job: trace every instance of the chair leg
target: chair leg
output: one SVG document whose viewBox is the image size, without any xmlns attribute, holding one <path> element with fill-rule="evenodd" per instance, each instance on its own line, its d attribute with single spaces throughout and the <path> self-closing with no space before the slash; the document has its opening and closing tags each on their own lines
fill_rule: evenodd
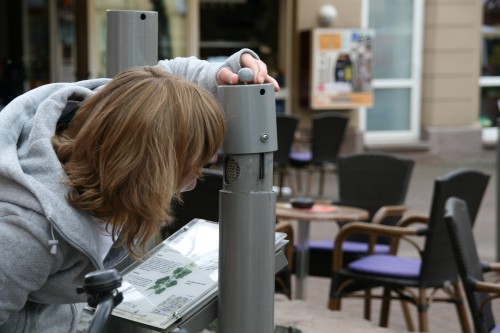
<svg viewBox="0 0 500 333">
<path fill-rule="evenodd" d="M 340 311 L 341 309 L 342 296 L 341 293 L 343 289 L 344 291 L 345 286 L 349 284 L 349 282 L 348 281 L 340 282 L 340 278 L 336 273 L 332 273 L 332 278 L 330 282 L 330 287 L 328 308 L 333 311 Z"/>
<path fill-rule="evenodd" d="M 285 169 L 280 168 L 278 172 L 279 180 L 278 179 L 279 193 L 278 197 L 282 197 L 282 190 L 284 185 Z"/>
<path fill-rule="evenodd" d="M 325 169 L 322 167 L 320 167 L 320 173 L 319 182 L 318 197 L 323 197 L 324 191 L 325 173 Z"/>
<path fill-rule="evenodd" d="M 402 301 L 400 302 L 402 311 L 405 318 L 406 325 L 409 332 L 415 332 L 415 327 L 410 311 L 408 302 L 404 300 L 400 300 Z"/>
<path fill-rule="evenodd" d="M 313 169 L 311 168 L 308 169 L 308 174 L 306 188 L 306 196 L 311 196 L 311 192 L 312 180 Z"/>
<path fill-rule="evenodd" d="M 298 192 L 302 192 L 302 185 L 301 170 L 297 168 L 296 167 L 295 171 L 297 183 L 297 190 Z"/>
<path fill-rule="evenodd" d="M 298 192 L 295 191 L 297 190 L 295 186 L 295 182 L 292 176 L 288 167 L 287 166 L 285 170 L 286 178 L 287 176 L 289 186 L 292 192 L 292 195 L 294 195 Z"/>
<path fill-rule="evenodd" d="M 471 323 L 469 319 L 467 310 L 466 309 L 462 286 L 458 281 L 453 284 L 454 294 L 456 298 L 456 307 L 458 318 L 459 318 L 462 330 L 463 333 L 472 333 Z"/>
<path fill-rule="evenodd" d="M 369 322 L 371 319 L 371 288 L 367 288 L 369 289 L 365 289 L 364 298 L 364 319 L 368 320 Z"/>
<path fill-rule="evenodd" d="M 426 295 L 426 289 L 424 288 L 419 288 L 418 293 L 417 307 L 418 311 L 419 327 L 419 332 L 427 332 L 429 331 L 428 322 L 428 317 L 427 313 L 428 305 Z"/>
<path fill-rule="evenodd" d="M 380 314 L 379 325 L 381 327 L 388 327 L 389 317 L 390 308 L 391 296 L 391 289 L 389 288 L 384 288 L 382 302 L 381 310 Z"/>
<path fill-rule="evenodd" d="M 341 297 L 335 296 L 331 296 L 329 302 L 328 308 L 333 311 L 340 311 L 341 309 Z"/>
</svg>

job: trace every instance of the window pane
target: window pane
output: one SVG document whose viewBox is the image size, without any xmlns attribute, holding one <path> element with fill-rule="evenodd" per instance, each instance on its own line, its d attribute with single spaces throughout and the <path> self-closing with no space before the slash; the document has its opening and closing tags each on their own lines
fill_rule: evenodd
<svg viewBox="0 0 500 333">
<path fill-rule="evenodd" d="M 374 58 L 373 59 L 373 78 L 378 79 L 390 79 L 411 78 L 412 40 L 413 0 L 371 0 L 369 8 L 369 27 L 375 29 L 375 35 L 373 43 Z"/>
<path fill-rule="evenodd" d="M 500 87 L 483 87 L 481 90 L 481 98 L 480 123 L 482 127 L 491 127 L 497 125 L 497 118 L 500 116 L 499 111 L 500 91 Z"/>
<path fill-rule="evenodd" d="M 392 131 L 410 130 L 410 116 L 408 110 L 410 110 L 410 101 L 411 93 L 410 89 L 374 89 L 375 107 L 367 110 L 367 131 Z"/>
<path fill-rule="evenodd" d="M 279 1 L 239 1 L 229 5 L 215 2 L 200 2 L 200 58 L 204 59 L 221 56 L 226 57 L 244 47 L 253 48 L 267 65 L 269 74 L 277 79 L 282 79 L 282 72 L 279 63 L 279 40 L 278 36 L 279 26 Z"/>
<path fill-rule="evenodd" d="M 483 0 L 482 50 L 481 69 L 481 74 L 483 78 L 489 76 L 500 77 L 500 1 Z M 495 86 L 489 86 L 481 87 L 481 95 L 479 121 L 482 127 L 497 127 L 497 119 L 500 115 L 499 111 L 500 101 L 500 83 Z"/>
<path fill-rule="evenodd" d="M 484 25 L 493 26 L 497 26 L 500 22 L 500 3 L 496 0 L 484 0 L 482 1 L 483 5 L 483 23 Z"/>
<path fill-rule="evenodd" d="M 500 76 L 500 30 L 499 28 L 496 36 L 488 36 L 488 38 L 483 39 L 482 66 L 482 76 Z"/>
</svg>

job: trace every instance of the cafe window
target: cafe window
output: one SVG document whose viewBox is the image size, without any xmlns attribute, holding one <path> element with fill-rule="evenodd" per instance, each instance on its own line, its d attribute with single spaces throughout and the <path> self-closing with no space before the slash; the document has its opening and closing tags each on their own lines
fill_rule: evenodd
<svg viewBox="0 0 500 333">
<path fill-rule="evenodd" d="M 479 121 L 483 129 L 483 141 L 486 143 L 496 142 L 497 138 L 497 134 L 496 127 L 499 114 L 500 88 L 500 0 L 483 0 L 482 35 L 481 63 L 480 65 L 481 77 L 479 82 L 480 88 L 480 108 Z"/>
</svg>

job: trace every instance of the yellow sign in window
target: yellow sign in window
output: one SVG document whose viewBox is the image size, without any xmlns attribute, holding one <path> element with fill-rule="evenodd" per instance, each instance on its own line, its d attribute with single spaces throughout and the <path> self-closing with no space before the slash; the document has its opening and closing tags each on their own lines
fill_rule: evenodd
<svg viewBox="0 0 500 333">
<path fill-rule="evenodd" d="M 341 48 L 341 44 L 342 38 L 341 34 L 334 34 L 328 33 L 330 34 L 319 34 L 319 49 L 322 50 L 333 49 L 337 49 L 337 50 Z"/>
</svg>

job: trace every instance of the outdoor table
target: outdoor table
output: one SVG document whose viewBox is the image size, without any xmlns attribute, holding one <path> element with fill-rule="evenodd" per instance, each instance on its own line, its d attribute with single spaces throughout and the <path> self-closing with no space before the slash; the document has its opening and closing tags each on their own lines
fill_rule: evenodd
<svg viewBox="0 0 500 333">
<path fill-rule="evenodd" d="M 361 221 L 366 220 L 369 216 L 368 211 L 359 208 L 321 203 L 314 204 L 312 208 L 307 209 L 295 208 L 289 203 L 282 203 L 280 202 L 276 204 L 276 218 L 286 220 L 298 220 L 297 245 L 297 253 L 295 269 L 296 285 L 295 298 L 300 299 L 306 299 L 305 290 L 306 280 L 309 269 L 309 248 L 308 244 L 309 240 L 310 221 L 341 222 Z"/>
</svg>

